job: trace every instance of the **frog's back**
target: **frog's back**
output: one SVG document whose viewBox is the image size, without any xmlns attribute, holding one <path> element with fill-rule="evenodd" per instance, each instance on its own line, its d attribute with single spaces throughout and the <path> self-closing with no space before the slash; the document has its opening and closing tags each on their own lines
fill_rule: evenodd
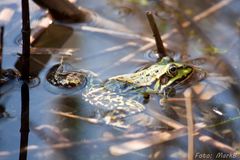
<svg viewBox="0 0 240 160">
<path fill-rule="evenodd" d="M 115 80 L 123 82 L 132 84 L 139 87 L 148 86 L 150 86 L 155 80 L 159 79 L 160 76 L 165 73 L 165 67 L 162 65 L 158 63 L 147 68 L 134 73 L 129 74 L 125 74 L 113 77 L 108 80 Z"/>
</svg>

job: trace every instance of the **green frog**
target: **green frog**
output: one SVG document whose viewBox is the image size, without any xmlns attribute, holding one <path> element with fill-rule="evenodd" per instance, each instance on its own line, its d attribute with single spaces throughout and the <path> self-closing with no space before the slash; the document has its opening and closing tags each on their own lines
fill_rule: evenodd
<svg viewBox="0 0 240 160">
<path fill-rule="evenodd" d="M 144 101 L 149 98 L 151 94 L 158 94 L 163 100 L 174 94 L 177 89 L 185 88 L 193 83 L 191 81 L 198 81 L 204 78 L 206 74 L 203 70 L 192 65 L 173 61 L 170 57 L 163 57 L 160 61 L 156 63 L 132 73 L 114 76 L 104 81 L 98 78 L 96 74 L 90 71 L 86 70 L 73 71 L 69 65 L 62 62 L 53 66 L 49 71 L 46 77 L 47 81 L 53 86 L 61 90 L 63 94 L 79 91 L 83 99 L 99 109 L 99 118 L 106 124 L 118 127 L 126 127 L 121 119 L 134 114 L 139 113 L 145 110 Z"/>
</svg>

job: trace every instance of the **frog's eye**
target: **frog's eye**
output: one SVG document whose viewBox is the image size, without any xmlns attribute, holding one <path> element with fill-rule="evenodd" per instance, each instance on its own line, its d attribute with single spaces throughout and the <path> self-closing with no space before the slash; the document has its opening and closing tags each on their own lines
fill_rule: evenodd
<svg viewBox="0 0 240 160">
<path fill-rule="evenodd" d="M 170 76 L 174 77 L 175 75 L 176 77 L 177 71 L 177 66 L 173 64 L 171 65 L 170 66 L 168 72 Z"/>
</svg>

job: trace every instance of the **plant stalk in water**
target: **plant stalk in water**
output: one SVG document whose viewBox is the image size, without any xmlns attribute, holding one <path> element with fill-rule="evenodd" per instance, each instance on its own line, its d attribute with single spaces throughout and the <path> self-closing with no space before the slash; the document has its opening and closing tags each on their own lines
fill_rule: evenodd
<svg viewBox="0 0 240 160">
<path fill-rule="evenodd" d="M 166 52 L 164 47 L 163 42 L 162 40 L 158 29 L 153 16 L 151 12 L 149 11 L 145 13 L 147 14 L 146 15 L 148 19 L 149 23 L 153 33 L 153 37 L 154 36 L 157 48 L 157 51 L 159 55 L 159 59 L 160 59 L 165 56 L 166 56 Z"/>
<path fill-rule="evenodd" d="M 22 71 L 21 71 L 23 82 L 21 89 L 21 116 L 21 126 L 20 131 L 21 135 L 20 140 L 20 145 L 19 160 L 26 160 L 27 158 L 27 148 L 25 151 L 25 147 L 26 149 L 28 145 L 29 125 L 29 88 L 28 84 L 29 80 L 29 73 L 30 61 L 29 63 L 30 57 L 30 30 L 29 11 L 29 5 L 28 0 L 22 0 L 22 37 L 23 43 L 22 48 L 23 46 L 21 59 L 22 61 Z"/>
<path fill-rule="evenodd" d="M 23 42 L 22 47 L 22 78 L 23 80 L 28 82 L 29 80 L 29 69 L 30 65 L 29 61 L 30 57 L 30 28 L 29 11 L 29 5 L 28 0 L 22 0 L 22 44 Z"/>
</svg>

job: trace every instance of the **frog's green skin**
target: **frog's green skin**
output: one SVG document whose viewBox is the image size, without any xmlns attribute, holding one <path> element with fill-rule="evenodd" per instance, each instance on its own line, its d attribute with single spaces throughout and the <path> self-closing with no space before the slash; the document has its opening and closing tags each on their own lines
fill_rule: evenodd
<svg viewBox="0 0 240 160">
<path fill-rule="evenodd" d="M 161 61 L 155 64 L 154 64 L 147 68 L 134 73 L 126 74 L 113 77 L 109 78 L 107 82 L 107 83 L 112 82 L 116 83 L 117 81 L 129 85 L 130 87 L 131 88 L 127 90 L 133 90 L 135 89 L 144 94 L 162 94 L 167 96 L 167 92 L 168 92 L 170 88 L 171 90 L 176 89 L 180 85 L 187 79 L 190 77 L 193 72 L 194 68 L 192 66 L 183 64 L 181 63 L 174 62 L 168 57 L 163 57 Z"/>
<path fill-rule="evenodd" d="M 154 64 L 146 68 L 133 73 L 115 76 L 108 79 L 104 82 L 99 79 L 95 74 L 89 71 L 84 70 L 78 71 L 70 71 L 64 70 L 63 63 L 51 68 L 48 74 L 47 79 L 49 83 L 58 87 L 68 89 L 72 87 L 81 86 L 81 95 L 84 100 L 97 107 L 100 111 L 100 118 L 107 124 L 119 127 L 125 127 L 119 119 L 121 119 L 127 116 L 141 112 L 145 109 L 144 105 L 141 102 L 146 95 L 153 94 L 157 94 L 166 99 L 168 95 L 176 89 L 183 86 L 185 82 L 190 78 L 195 69 L 194 67 L 182 63 L 174 62 L 168 57 L 164 57 L 161 61 Z"/>
</svg>

